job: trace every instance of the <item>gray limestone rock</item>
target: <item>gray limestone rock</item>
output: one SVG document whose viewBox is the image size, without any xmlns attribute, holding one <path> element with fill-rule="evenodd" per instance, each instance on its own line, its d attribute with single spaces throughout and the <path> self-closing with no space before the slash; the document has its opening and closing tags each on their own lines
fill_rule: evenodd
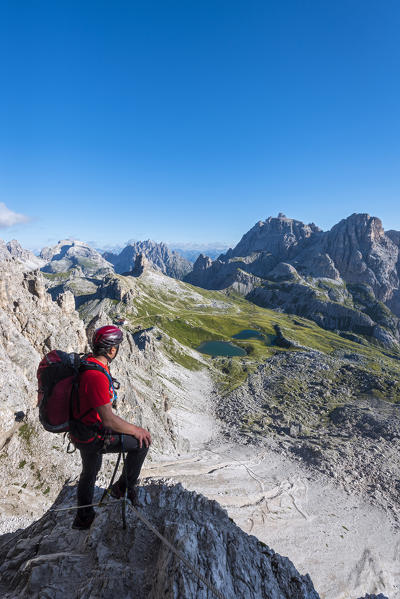
<svg viewBox="0 0 400 599">
<path fill-rule="evenodd" d="M 384 301 L 391 297 L 394 288 L 399 288 L 399 277 L 396 267 L 398 256 L 398 248 L 389 237 L 385 235 L 381 222 L 378 218 L 363 214 L 353 214 L 336 225 L 327 233 L 325 245 L 329 254 L 333 260 L 343 279 L 349 283 L 366 283 L 372 287 L 377 298 Z"/>
<path fill-rule="evenodd" d="M 0 279 L 2 286 L 0 297 L 0 381 L 2 393 L 0 428 L 0 445 L 2 449 L 1 474 L 3 487 L 8 490 L 2 506 L 5 515 L 13 504 L 13 513 L 30 513 L 29 503 L 40 504 L 40 500 L 33 499 L 21 485 L 23 481 L 33 488 L 38 485 L 38 479 L 42 468 L 48 469 L 48 457 L 51 453 L 55 471 L 47 471 L 49 489 L 56 478 L 63 475 L 70 464 L 61 465 L 65 459 L 60 453 L 51 450 L 56 438 L 43 430 L 38 423 L 36 406 L 37 398 L 37 386 L 36 371 L 43 354 L 58 348 L 67 351 L 83 352 L 88 349 L 84 325 L 74 307 L 72 297 L 67 295 L 59 304 L 53 301 L 45 289 L 43 275 L 38 271 L 25 272 L 24 266 L 15 261 L 0 263 Z M 15 422 L 15 415 L 22 411 L 26 416 L 22 422 Z M 19 495 L 13 500 L 12 488 Z M 30 463 L 24 470 L 21 466 Z M 12 487 L 12 482 L 17 483 L 17 487 Z"/>
<path fill-rule="evenodd" d="M 385 232 L 386 236 L 390 238 L 399 248 L 400 246 L 400 231 L 393 230 L 389 230 Z"/>
<path fill-rule="evenodd" d="M 75 310 L 75 300 L 74 296 L 71 291 L 68 290 L 63 293 L 60 294 L 57 299 L 57 303 L 60 307 L 63 313 L 66 314 L 72 314 Z"/>
<path fill-rule="evenodd" d="M 122 251 L 119 255 L 108 253 L 103 254 L 104 258 L 113 264 L 116 272 L 122 274 L 134 270 L 136 257 L 141 254 L 147 259 L 152 267 L 173 278 L 182 279 L 192 268 L 192 264 L 177 252 L 171 251 L 165 243 L 156 243 L 150 240 L 142 241 L 129 243 Z"/>
<path fill-rule="evenodd" d="M 10 253 L 5 242 L 1 239 L 0 240 L 0 261 L 9 260 L 11 257 Z"/>
<path fill-rule="evenodd" d="M 136 255 L 134 266 L 132 270 L 132 274 L 135 276 L 141 276 L 146 268 L 150 265 L 148 260 L 143 253 L 141 253 Z"/>
<path fill-rule="evenodd" d="M 243 236 L 241 240 L 234 249 L 227 252 L 226 257 L 229 258 L 236 256 L 245 256 L 251 253 L 261 251 L 270 253 L 278 259 L 285 260 L 290 256 L 295 254 L 297 248 L 301 246 L 304 242 L 318 236 L 322 231 L 313 224 L 306 225 L 300 221 L 288 218 L 284 216 L 278 216 L 277 218 L 269 217 L 264 221 L 260 221 L 247 233 Z"/>
<path fill-rule="evenodd" d="M 23 266 L 24 270 L 32 270 L 40 268 L 45 264 L 44 260 L 38 257 L 32 252 L 23 248 L 16 239 L 10 241 L 6 244 L 3 240 L 0 240 L 0 261 L 13 259 Z"/>
<path fill-rule="evenodd" d="M 99 253 L 84 242 L 73 240 L 60 240 L 56 246 L 43 248 L 41 252 L 40 257 L 48 263 L 42 268 L 43 272 L 50 273 L 64 273 L 75 267 L 81 268 L 85 275 L 104 274 L 113 270 L 113 266 L 102 257 Z"/>
<path fill-rule="evenodd" d="M 300 278 L 294 266 L 283 262 L 280 262 L 269 274 L 269 278 L 275 281 L 286 280 L 296 280 Z"/>
<path fill-rule="evenodd" d="M 99 511 L 89 534 L 70 529 L 73 515 L 66 512 L 48 512 L 10 543 L 10 537 L 0 538 L 0 554 L 2 558 L 0 589 L 3 599 L 18 599 L 22 597 L 64 599 L 98 597 L 105 599 L 141 597 L 145 599 L 181 599 L 185 598 L 208 599 L 215 596 L 180 559 L 127 507 L 127 531 L 122 530 L 119 506 L 111 505 Z M 148 481 L 139 491 L 139 511 L 209 582 L 226 599 L 244 598 L 249 599 L 319 599 L 308 574 L 302 576 L 287 557 L 283 557 L 236 526 L 219 504 L 193 492 L 186 491 L 181 485 L 170 485 Z M 75 489 L 66 487 L 53 507 L 60 508 L 74 503 Z"/>
</svg>

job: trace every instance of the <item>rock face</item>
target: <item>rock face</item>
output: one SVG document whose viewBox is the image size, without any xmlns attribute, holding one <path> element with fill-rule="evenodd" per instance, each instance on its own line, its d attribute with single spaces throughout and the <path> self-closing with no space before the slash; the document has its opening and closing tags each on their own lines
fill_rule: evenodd
<svg viewBox="0 0 400 599">
<path fill-rule="evenodd" d="M 280 214 L 277 218 L 269 218 L 256 224 L 242 239 L 236 247 L 214 261 L 203 255 L 198 258 L 191 272 L 184 278 L 188 282 L 209 289 L 234 288 L 259 305 L 298 314 L 314 320 L 321 326 L 331 330 L 348 331 L 374 338 L 388 347 L 397 347 L 400 341 L 400 253 L 399 246 L 400 234 L 394 230 L 385 235 L 380 219 L 364 214 L 354 214 L 340 222 L 327 232 L 322 232 L 314 223 L 307 225 Z M 244 271 L 248 276 L 247 285 L 241 286 Z"/>
<path fill-rule="evenodd" d="M 0 261 L 9 260 L 11 257 L 10 253 L 8 250 L 6 243 L 2 240 L 0 238 Z"/>
<path fill-rule="evenodd" d="M 22 248 L 18 241 L 14 239 L 7 243 L 0 239 L 0 261 L 14 259 L 23 266 L 24 270 L 32 270 L 40 268 L 45 265 L 45 261 L 38 257 L 30 251 Z"/>
<path fill-rule="evenodd" d="M 74 267 L 80 267 L 85 275 L 102 274 L 112 271 L 112 265 L 108 262 L 95 250 L 85 243 L 79 241 L 67 240 L 62 240 L 55 246 L 42 249 L 40 256 L 47 264 L 42 268 L 43 272 L 54 273 L 66 272 Z"/>
<path fill-rule="evenodd" d="M 46 291 L 43 276 L 39 271 L 25 272 L 23 266 L 13 260 L 0 263 L 0 380 L 2 392 L 0 411 L 0 445 L 2 456 L 0 467 L 4 491 L 0 512 L 2 516 L 23 516 L 39 509 L 46 496 L 42 494 L 48 486 L 47 494 L 59 475 L 61 479 L 67 470 L 74 471 L 70 463 L 64 465 L 65 459 L 61 451 L 62 439 L 45 432 L 39 425 L 36 411 L 37 391 L 36 369 L 44 354 L 53 349 L 59 348 L 69 352 L 83 352 L 88 349 L 85 328 L 75 309 L 73 298 L 68 292 L 60 297 L 58 303 L 53 301 Z M 44 487 L 43 469 L 48 472 Z M 49 455 L 54 468 L 50 470 Z M 33 495 L 29 488 L 37 488 Z M 54 444 L 58 447 L 58 451 L 54 451 Z M 17 417 L 22 412 L 23 416 Z"/>
<path fill-rule="evenodd" d="M 148 267 L 148 261 L 144 254 L 141 253 L 136 255 L 135 261 L 134 268 L 133 266 L 132 272 L 134 276 L 138 276 L 142 275 L 146 267 Z"/>
<path fill-rule="evenodd" d="M 174 278 L 181 279 L 192 270 L 192 264 L 175 251 L 171 251 L 165 243 L 156 243 L 150 240 L 131 243 L 126 246 L 119 255 L 104 252 L 103 256 L 106 260 L 113 264 L 116 272 L 120 274 L 134 270 L 137 255 L 141 254 L 149 261 L 150 265 L 159 270 L 165 274 Z"/>
<path fill-rule="evenodd" d="M 119 506 L 111 505 L 99 510 L 89 535 L 70 529 L 73 515 L 66 512 L 49 512 L 7 545 L 8 534 L 0 538 L 0 553 L 2 558 L 0 590 L 4 599 L 59 597 L 67 599 L 97 597 L 104 599 L 140 597 L 147 599 L 167 598 L 172 599 L 192 598 L 207 599 L 215 596 L 179 558 L 151 532 L 129 507 L 127 515 L 127 531 L 122 530 Z M 139 510 L 196 568 L 226 599 L 241 597 L 248 599 L 319 599 L 309 575 L 300 575 L 288 558 L 282 557 L 253 537 L 246 534 L 229 519 L 226 512 L 215 502 L 183 489 L 180 485 L 171 486 L 149 482 L 139 490 Z M 54 507 L 59 508 L 74 504 L 74 491 L 67 487 L 61 493 Z"/>
<path fill-rule="evenodd" d="M 228 250 L 225 256 L 226 258 L 247 256 L 255 252 L 265 252 L 271 254 L 280 261 L 296 254 L 296 252 L 306 241 L 318 236 L 321 230 L 312 223 L 308 225 L 296 220 L 288 218 L 281 213 L 277 218 L 269 217 L 264 221 L 260 221 L 247 233 L 242 238 L 236 247 L 232 250 Z"/>
<path fill-rule="evenodd" d="M 71 294 L 67 293 L 59 297 L 59 303 L 53 302 L 46 290 L 42 274 L 38 271 L 24 272 L 23 267 L 15 263 L 0 264 L 1 291 L 0 298 L 0 315 L 2 326 L 0 334 L 0 341 L 3 345 L 4 359 L 8 362 L 14 358 L 18 361 L 14 364 L 23 365 L 24 371 L 29 372 L 36 369 L 39 359 L 39 355 L 63 345 L 67 351 L 85 348 L 86 342 L 86 336 L 83 324 L 73 306 Z"/>
<path fill-rule="evenodd" d="M 348 283 L 357 284 L 361 283 L 369 285 L 373 290 L 376 298 L 385 302 L 393 296 L 394 290 L 398 291 L 399 285 L 399 274 L 396 268 L 398 257 L 398 248 L 389 237 L 385 235 L 381 221 L 377 218 L 364 214 L 355 214 L 350 217 L 341 221 L 329 231 L 324 241 L 327 253 L 332 259 L 342 278 Z"/>
</svg>

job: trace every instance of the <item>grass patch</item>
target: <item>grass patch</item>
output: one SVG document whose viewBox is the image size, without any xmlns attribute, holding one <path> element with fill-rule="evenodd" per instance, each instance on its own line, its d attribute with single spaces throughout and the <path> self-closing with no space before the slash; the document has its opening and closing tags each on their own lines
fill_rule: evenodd
<svg viewBox="0 0 400 599">
<path fill-rule="evenodd" d="M 69 272 L 60 272 L 52 273 L 42 272 L 43 276 L 47 279 L 52 281 L 53 280 L 59 280 L 57 279 L 65 280 L 69 278 L 71 273 Z"/>
<path fill-rule="evenodd" d="M 35 434 L 35 430 L 32 425 L 29 424 L 29 423 L 25 423 L 19 428 L 18 433 L 19 437 L 25 442 L 28 448 L 31 448 L 32 442 L 32 440 Z"/>
<path fill-rule="evenodd" d="M 185 368 L 192 371 L 199 370 L 204 366 L 201 362 L 197 360 L 188 353 L 182 351 L 178 348 L 172 343 L 165 343 L 164 346 L 166 352 L 171 360 L 179 364 Z"/>
</svg>

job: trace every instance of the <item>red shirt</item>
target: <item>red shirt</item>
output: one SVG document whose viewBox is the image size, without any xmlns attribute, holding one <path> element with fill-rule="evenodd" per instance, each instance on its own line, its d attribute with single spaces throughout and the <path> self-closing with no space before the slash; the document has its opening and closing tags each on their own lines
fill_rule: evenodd
<svg viewBox="0 0 400 599">
<path fill-rule="evenodd" d="M 101 423 L 101 419 L 96 409 L 98 407 L 112 402 L 113 395 L 108 378 L 104 373 L 98 370 L 87 370 L 80 375 L 79 386 L 79 401 L 80 407 L 79 414 L 75 414 L 76 417 L 86 424 Z M 108 366 L 104 365 L 93 357 L 88 357 L 86 361 L 91 362 L 99 365 L 109 372 Z M 87 412 L 88 412 L 84 417 L 80 417 Z"/>
</svg>

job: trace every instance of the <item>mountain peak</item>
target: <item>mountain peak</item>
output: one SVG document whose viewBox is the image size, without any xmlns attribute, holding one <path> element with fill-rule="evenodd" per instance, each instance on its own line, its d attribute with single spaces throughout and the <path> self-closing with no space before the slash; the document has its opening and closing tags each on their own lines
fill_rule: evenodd
<svg viewBox="0 0 400 599">
<path fill-rule="evenodd" d="M 283 213 L 279 213 L 278 217 L 269 217 L 264 221 L 258 221 L 250 231 L 244 235 L 235 248 L 226 254 L 227 257 L 241 256 L 245 256 L 255 252 L 265 252 L 270 253 L 282 259 L 286 258 L 291 251 L 300 244 L 314 235 L 322 231 L 314 224 L 308 225 L 300 221 L 286 217 Z"/>
<path fill-rule="evenodd" d="M 55 246 L 43 248 L 39 256 L 48 263 L 43 269 L 44 272 L 54 273 L 55 272 L 65 272 L 76 266 L 80 266 L 86 274 L 109 270 L 113 269 L 111 264 L 104 259 L 96 250 L 86 243 L 78 240 L 60 240 Z"/>
<path fill-rule="evenodd" d="M 158 243 L 149 239 L 144 241 L 130 241 L 122 251 L 117 255 L 107 252 L 102 256 L 111 262 L 114 266 L 116 272 L 120 274 L 134 270 L 135 266 L 136 256 L 141 255 L 148 260 L 151 266 L 169 276 L 180 279 L 188 273 L 192 268 L 192 264 L 175 251 L 171 251 L 165 243 Z"/>
<path fill-rule="evenodd" d="M 16 239 L 14 239 L 6 243 L 2 240 L 0 240 L 0 261 L 14 259 L 21 264 L 25 270 L 34 270 L 43 266 L 44 262 L 29 250 L 24 249 Z"/>
</svg>

